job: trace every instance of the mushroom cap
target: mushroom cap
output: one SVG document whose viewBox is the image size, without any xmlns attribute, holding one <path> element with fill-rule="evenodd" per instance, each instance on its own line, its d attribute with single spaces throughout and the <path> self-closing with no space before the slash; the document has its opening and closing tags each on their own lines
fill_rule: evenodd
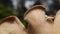
<svg viewBox="0 0 60 34">
<path fill-rule="evenodd" d="M 45 7 L 42 5 L 37 5 L 35 6 L 34 6 L 29 9 L 25 12 L 24 17 L 32 10 L 36 9 L 40 9 L 45 11 Z"/>
</svg>

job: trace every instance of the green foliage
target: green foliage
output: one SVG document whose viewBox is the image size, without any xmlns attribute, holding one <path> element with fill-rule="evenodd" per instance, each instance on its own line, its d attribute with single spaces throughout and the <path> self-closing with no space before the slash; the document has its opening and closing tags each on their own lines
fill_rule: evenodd
<svg viewBox="0 0 60 34">
<path fill-rule="evenodd" d="M 60 4 L 60 0 L 58 0 L 59 6 Z"/>
<path fill-rule="evenodd" d="M 23 23 L 26 28 L 28 28 L 28 24 L 27 21 L 24 20 L 20 18 L 21 22 Z"/>
<path fill-rule="evenodd" d="M 15 12 L 11 6 L 5 7 L 1 4 L 0 5 L 0 19 L 5 17 L 8 16 L 12 15 L 16 15 Z"/>
</svg>

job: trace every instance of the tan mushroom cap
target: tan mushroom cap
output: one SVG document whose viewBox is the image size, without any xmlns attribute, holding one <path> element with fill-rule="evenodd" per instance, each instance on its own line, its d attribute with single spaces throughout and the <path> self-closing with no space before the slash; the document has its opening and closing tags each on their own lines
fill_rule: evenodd
<svg viewBox="0 0 60 34">
<path fill-rule="evenodd" d="M 35 6 L 34 6 L 26 11 L 24 15 L 24 17 L 32 10 L 36 9 L 40 9 L 45 11 L 45 7 L 42 5 L 37 5 Z"/>
<path fill-rule="evenodd" d="M 13 16 L 9 16 L 7 17 L 2 19 L 0 23 L 0 34 L 27 34 L 27 31 L 22 23 L 18 18 L 19 17 Z"/>
<path fill-rule="evenodd" d="M 23 27 L 25 26 L 21 23 L 21 22 L 17 16 L 10 16 L 3 18 L 0 22 L 0 24 L 3 24 L 4 22 L 13 23 L 15 22 L 19 25 Z"/>
</svg>

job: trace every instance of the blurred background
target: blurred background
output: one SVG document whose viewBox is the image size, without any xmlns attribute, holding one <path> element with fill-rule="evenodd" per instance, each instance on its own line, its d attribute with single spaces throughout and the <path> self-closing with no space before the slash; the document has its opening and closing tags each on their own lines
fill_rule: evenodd
<svg viewBox="0 0 60 34">
<path fill-rule="evenodd" d="M 48 16 L 51 15 L 55 15 L 60 8 L 60 0 L 0 0 L 0 19 L 2 19 L 8 16 L 14 15 L 18 17 L 23 23 L 26 27 L 27 26 L 27 22 L 26 24 L 24 20 L 23 21 L 23 16 L 26 11 L 27 10 L 33 6 L 38 5 L 43 5 L 45 8 L 46 13 Z"/>
</svg>

